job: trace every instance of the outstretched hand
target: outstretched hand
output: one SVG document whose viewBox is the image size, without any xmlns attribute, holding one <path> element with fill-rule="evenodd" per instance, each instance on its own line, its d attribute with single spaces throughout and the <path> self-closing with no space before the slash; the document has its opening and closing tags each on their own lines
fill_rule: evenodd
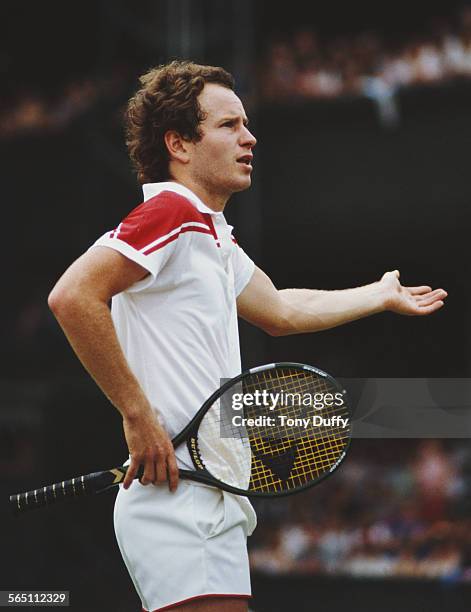
<svg viewBox="0 0 471 612">
<path fill-rule="evenodd" d="M 402 286 L 399 279 L 400 275 L 399 270 L 384 273 L 379 283 L 382 284 L 386 294 L 385 309 L 399 314 L 415 316 L 419 315 L 428 315 L 440 309 L 444 304 L 444 300 L 448 295 L 446 291 L 440 288 L 434 290 L 429 286 L 424 286 L 408 287 Z"/>
</svg>

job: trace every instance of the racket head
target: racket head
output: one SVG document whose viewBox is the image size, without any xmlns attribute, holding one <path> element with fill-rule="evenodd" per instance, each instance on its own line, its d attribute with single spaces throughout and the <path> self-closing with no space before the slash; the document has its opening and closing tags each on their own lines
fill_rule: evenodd
<svg viewBox="0 0 471 612">
<path fill-rule="evenodd" d="M 196 471 L 189 477 L 213 484 L 233 493 L 253 497 L 272 497 L 294 494 L 317 484 L 334 472 L 345 459 L 351 440 L 351 411 L 345 389 L 329 374 L 312 366 L 290 362 L 279 362 L 253 368 L 226 382 L 205 402 L 189 426 L 174 441 L 174 445 L 185 439 Z"/>
</svg>

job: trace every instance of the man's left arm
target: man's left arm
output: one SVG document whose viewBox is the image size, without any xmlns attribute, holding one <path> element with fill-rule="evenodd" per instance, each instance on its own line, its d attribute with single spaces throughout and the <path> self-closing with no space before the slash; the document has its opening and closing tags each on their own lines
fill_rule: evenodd
<svg viewBox="0 0 471 612">
<path fill-rule="evenodd" d="M 302 289 L 291 289 L 277 290 L 267 275 L 257 267 L 252 277 L 237 299 L 238 314 L 244 319 L 274 336 L 278 336 L 319 331 L 335 327 L 368 316 L 385 311 L 391 311 L 399 314 L 417 316 L 431 314 L 443 306 L 447 293 L 442 289 L 434 290 L 428 286 L 405 287 L 400 284 L 398 271 L 386 272 L 379 281 L 363 286 L 350 289 L 330 291 Z"/>
</svg>

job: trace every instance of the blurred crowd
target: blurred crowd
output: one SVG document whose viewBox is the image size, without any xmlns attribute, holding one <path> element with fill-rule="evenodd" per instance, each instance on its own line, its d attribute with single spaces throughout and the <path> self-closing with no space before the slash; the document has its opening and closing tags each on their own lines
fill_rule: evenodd
<svg viewBox="0 0 471 612">
<path fill-rule="evenodd" d="M 21 90 L 3 100 L 0 110 L 0 139 L 4 140 L 19 136 L 59 131 L 63 130 L 107 100 L 114 100 L 121 95 L 126 86 L 129 73 L 129 68 L 117 65 L 110 74 L 74 79 L 59 87 L 57 91 L 35 91 Z"/>
<path fill-rule="evenodd" d="M 398 88 L 416 84 L 427 84 L 471 77 L 471 7 L 464 7 L 459 14 L 448 19 L 438 18 L 431 22 L 425 34 L 408 35 L 403 34 L 397 39 L 382 35 L 376 31 L 368 31 L 350 36 L 321 39 L 312 27 L 299 29 L 288 35 L 276 36 L 263 51 L 259 64 L 259 99 L 280 103 L 300 99 L 333 98 L 348 95 L 369 97 L 378 103 L 381 117 L 386 121 L 395 122 L 397 110 L 392 99 Z M 120 104 L 130 82 L 134 82 L 140 68 L 121 64 L 115 65 L 110 75 L 76 78 L 61 86 L 52 96 L 50 92 L 21 90 L 3 98 L 0 110 L 0 140 L 25 134 L 63 129 L 106 99 L 115 99 Z"/>
<path fill-rule="evenodd" d="M 257 504 L 259 526 L 251 539 L 251 565 L 254 570 L 271 574 L 329 574 L 362 577 L 403 577 L 452 581 L 471 581 L 471 483 L 471 449 L 468 441 L 412 440 L 357 440 L 349 458 L 334 476 L 309 491 L 293 497 L 286 502 L 268 501 Z"/>
<path fill-rule="evenodd" d="M 361 95 L 375 99 L 389 96 L 398 88 L 415 84 L 427 84 L 441 82 L 461 77 L 471 78 L 471 7 L 466 7 L 454 18 L 447 19 L 437 18 L 431 22 L 425 34 L 403 35 L 397 40 L 374 31 L 367 31 L 351 37 L 342 37 L 323 42 L 312 28 L 300 29 L 288 37 L 279 36 L 271 42 L 265 52 L 261 67 L 262 96 L 267 100 L 281 102 L 294 99 L 317 98 L 330 98 L 348 95 Z"/>
</svg>

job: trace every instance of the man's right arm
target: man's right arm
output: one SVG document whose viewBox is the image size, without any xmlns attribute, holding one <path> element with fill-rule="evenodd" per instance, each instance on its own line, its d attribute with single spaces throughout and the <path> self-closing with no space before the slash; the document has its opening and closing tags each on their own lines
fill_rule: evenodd
<svg viewBox="0 0 471 612">
<path fill-rule="evenodd" d="M 169 490 L 175 490 L 178 482 L 178 470 L 173 447 L 167 433 L 158 420 L 138 381 L 130 369 L 122 350 L 115 330 L 108 304 L 113 295 L 120 293 L 147 275 L 147 270 L 113 249 L 98 246 L 88 251 L 72 264 L 60 279 L 49 296 L 48 303 L 76 354 L 84 366 L 105 394 L 122 415 L 125 436 L 131 458 L 131 462 L 123 486 L 128 489 L 140 466 L 144 465 L 143 484 L 169 481 Z"/>
</svg>

